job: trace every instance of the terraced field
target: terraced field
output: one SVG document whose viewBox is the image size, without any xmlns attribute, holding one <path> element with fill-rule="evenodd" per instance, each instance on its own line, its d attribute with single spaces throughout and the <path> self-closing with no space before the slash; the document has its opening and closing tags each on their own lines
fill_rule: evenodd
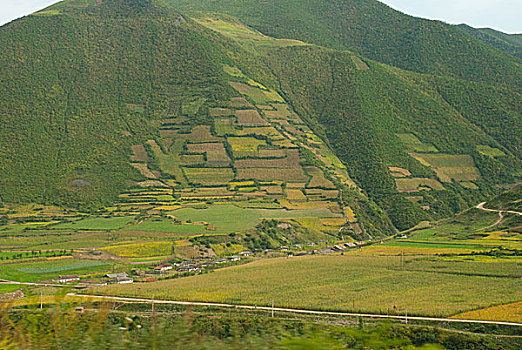
<svg viewBox="0 0 522 350">
<path fill-rule="evenodd" d="M 143 209 L 161 210 L 173 205 L 183 207 L 201 201 L 211 204 L 218 201 L 233 203 L 250 202 L 252 206 L 286 208 L 292 210 L 333 210 L 333 216 L 344 210 L 330 202 L 339 199 L 340 186 L 356 187 L 349 178 L 345 167 L 328 146 L 306 126 L 297 114 L 278 93 L 249 78 L 239 68 L 225 65 L 222 70 L 230 76 L 230 86 L 238 93 L 228 101 L 211 103 L 203 99 L 187 99 L 175 115 L 169 115 L 159 122 L 161 126 L 161 138 L 147 141 L 144 145 L 132 145 L 131 158 L 135 167 L 150 180 L 137 183 L 142 189 L 120 195 L 121 205 Z M 223 23 L 209 20 L 203 24 L 254 40 L 256 46 L 264 40 L 262 35 L 242 28 L 229 27 Z M 303 150 L 309 150 L 315 166 L 303 166 Z M 201 228 L 187 230 L 186 234 L 201 233 Z M 205 113 L 209 115 L 196 122 L 197 116 Z M 154 223 L 142 223 L 141 226 L 158 225 Z M 183 233 L 177 226 L 173 231 Z"/>
</svg>

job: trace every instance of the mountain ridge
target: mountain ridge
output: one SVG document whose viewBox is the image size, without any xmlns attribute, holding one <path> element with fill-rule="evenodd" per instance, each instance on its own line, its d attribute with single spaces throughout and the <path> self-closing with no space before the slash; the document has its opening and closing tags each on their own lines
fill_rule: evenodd
<svg viewBox="0 0 522 350">
<path fill-rule="evenodd" d="M 64 1 L 0 28 L 0 47 L 5 47 L 0 78 L 3 93 L 0 97 L 3 134 L 0 138 L 0 196 L 4 201 L 37 202 L 95 207 L 107 205 L 140 182 L 170 187 L 174 194 L 182 196 L 183 187 L 203 191 L 190 174 L 211 172 L 209 153 L 220 142 L 231 159 L 231 167 L 215 162 L 239 179 L 250 180 L 247 170 L 236 168 L 233 142 L 242 141 L 226 133 L 257 140 L 248 142 L 278 149 L 300 148 L 301 165 L 313 172 L 317 162 L 343 163 L 332 171 L 345 172 L 346 184 L 339 187 L 339 205 L 353 208 L 360 224 L 373 232 L 392 232 L 389 220 L 399 229 L 408 229 L 423 220 L 453 215 L 520 178 L 520 94 L 516 85 L 499 85 L 502 77 L 484 82 L 414 72 L 383 64 L 345 48 L 335 49 L 284 38 L 272 37 L 227 14 L 199 14 L 192 20 L 185 6 L 172 11 L 173 4 L 188 4 L 179 0 L 157 1 Z M 242 97 L 255 106 L 256 112 L 248 112 L 250 123 L 261 123 L 248 134 L 254 125 L 241 126 L 237 118 L 232 129 L 211 114 L 229 113 L 225 101 Z M 275 125 L 268 116 L 288 112 L 305 121 L 304 125 L 277 119 Z M 267 121 L 290 142 L 274 139 L 274 134 L 258 134 Z M 320 192 L 315 189 L 304 195 L 292 190 L 293 200 L 313 202 Z M 197 132 L 208 129 L 202 147 Z M 288 104 L 287 112 L 274 111 L 281 103 Z M 195 163 L 172 166 L 190 159 L 200 159 Z M 321 153 L 334 151 L 337 160 Z M 265 8 L 253 7 L 254 15 Z M 351 222 L 348 229 L 360 231 Z M 220 182 L 222 189 L 232 185 Z M 275 26 L 275 32 L 285 29 Z M 272 164 L 256 160 L 257 164 Z M 371 2 L 355 1 L 367 5 Z"/>
</svg>

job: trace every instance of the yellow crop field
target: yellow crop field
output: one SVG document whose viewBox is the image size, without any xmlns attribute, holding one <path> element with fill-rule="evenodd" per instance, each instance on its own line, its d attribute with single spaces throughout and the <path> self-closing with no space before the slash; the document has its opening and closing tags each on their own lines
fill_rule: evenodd
<svg viewBox="0 0 522 350">
<path fill-rule="evenodd" d="M 169 211 L 178 209 L 182 207 L 183 206 L 177 205 L 163 205 L 161 206 L 155 207 L 154 210 L 162 210 Z"/>
<path fill-rule="evenodd" d="M 402 255 L 407 256 L 433 256 L 437 254 L 461 254 L 472 253 L 473 249 L 450 248 L 428 247 L 400 246 L 393 246 L 387 245 L 375 244 L 355 251 L 352 253 L 356 254 L 374 256 L 398 256 Z"/>
<path fill-rule="evenodd" d="M 459 181 L 473 181 L 480 178 L 480 172 L 476 167 L 473 158 L 468 155 L 435 154 L 425 154 L 411 153 L 409 154 L 423 164 L 432 167 L 441 181 L 444 182 L 451 182 L 452 180 Z"/>
<path fill-rule="evenodd" d="M 135 168 L 144 176 L 150 179 L 156 179 L 157 177 L 155 174 L 150 171 L 146 164 L 140 163 L 131 163 L 131 165 Z"/>
<path fill-rule="evenodd" d="M 144 257 L 161 256 L 168 255 L 172 253 L 172 242 L 146 242 L 142 243 L 138 243 L 118 245 L 101 248 L 106 251 L 112 254 L 122 257 Z"/>
<path fill-rule="evenodd" d="M 289 188 L 285 189 L 286 196 L 289 201 L 300 201 L 304 202 L 308 199 L 307 198 L 300 189 L 287 189 Z"/>
<path fill-rule="evenodd" d="M 251 137 L 228 137 L 227 141 L 230 145 L 234 154 L 236 157 L 257 156 L 258 154 L 258 150 L 260 146 L 265 146 L 266 144 L 265 140 L 261 140 Z"/>
<path fill-rule="evenodd" d="M 287 258 L 263 259 L 244 265 L 218 270 L 213 273 L 172 280 L 160 281 L 142 285 L 139 289 L 131 285 L 116 285 L 97 288 L 94 292 L 133 297 L 149 297 L 153 294 L 158 298 L 215 302 L 235 302 L 254 305 L 270 305 L 273 299 L 276 306 L 288 307 L 384 313 L 395 308 L 402 314 L 406 308 L 409 315 L 451 316 L 478 308 L 485 308 L 498 303 L 506 304 L 521 301 L 522 295 L 519 278 L 499 277 L 514 273 L 516 267 L 503 263 L 454 263 L 414 259 L 406 257 L 402 266 L 398 257 L 372 257 L 347 254 L 348 255 L 311 256 Z"/>
<path fill-rule="evenodd" d="M 513 322 L 522 323 L 522 302 L 513 303 L 502 305 L 494 306 L 482 309 L 467 312 L 456 315 L 454 318 L 466 319 L 479 320 L 489 320 L 498 321 Z"/>
<path fill-rule="evenodd" d="M 288 209 L 295 210 L 308 209 L 312 209 L 327 208 L 331 210 L 331 208 L 335 208 L 339 211 L 339 207 L 338 203 L 334 202 L 324 201 L 313 201 L 305 202 L 297 203 L 299 202 L 294 203 L 290 203 L 288 200 L 284 199 L 280 199 L 279 202 L 282 206 Z"/>
<path fill-rule="evenodd" d="M 346 207 L 345 206 L 344 211 L 345 216 L 350 223 L 354 223 L 357 222 L 357 219 L 355 214 L 351 207 Z"/>
<path fill-rule="evenodd" d="M 225 244 L 215 244 L 217 245 L 212 245 L 212 249 L 213 249 L 216 255 L 236 254 L 237 253 L 247 250 L 247 248 L 242 245 L 238 244 L 231 244 L 228 246 Z"/>
</svg>

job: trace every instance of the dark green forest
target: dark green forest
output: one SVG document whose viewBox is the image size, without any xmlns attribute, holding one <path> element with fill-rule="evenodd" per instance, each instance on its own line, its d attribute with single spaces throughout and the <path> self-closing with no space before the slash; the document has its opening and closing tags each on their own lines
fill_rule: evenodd
<svg viewBox="0 0 522 350">
<path fill-rule="evenodd" d="M 244 23 L 268 35 L 281 38 L 292 38 L 335 49 L 347 49 L 368 58 L 404 69 L 424 73 L 449 76 L 471 80 L 515 86 L 519 93 L 522 76 L 519 60 L 476 39 L 456 27 L 439 22 L 417 18 L 403 14 L 376 0 L 331 0 L 286 0 L 282 1 L 266 0 L 223 0 L 219 1 L 165 0 L 173 8 L 188 14 L 198 15 L 202 12 L 213 12 L 222 13 L 238 18 Z"/>
</svg>

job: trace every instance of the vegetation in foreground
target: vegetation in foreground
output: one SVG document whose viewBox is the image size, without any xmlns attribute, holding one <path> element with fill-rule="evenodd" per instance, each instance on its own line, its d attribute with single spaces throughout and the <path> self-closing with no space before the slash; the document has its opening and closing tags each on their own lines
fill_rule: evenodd
<svg viewBox="0 0 522 350">
<path fill-rule="evenodd" d="M 90 310 L 80 313 L 62 306 L 56 309 L 40 310 L 2 310 L 0 321 L 0 345 L 2 349 L 36 349 L 40 350 L 63 349 L 158 349 L 297 349 L 425 349 L 516 349 L 520 344 L 514 339 L 475 335 L 419 326 L 407 326 L 387 324 L 373 324 L 365 325 L 361 319 L 358 325 L 332 325 L 301 320 L 270 319 L 258 316 L 195 314 L 188 310 L 183 316 L 150 314 L 139 316 L 124 312 L 114 313 L 102 310 Z"/>
</svg>

